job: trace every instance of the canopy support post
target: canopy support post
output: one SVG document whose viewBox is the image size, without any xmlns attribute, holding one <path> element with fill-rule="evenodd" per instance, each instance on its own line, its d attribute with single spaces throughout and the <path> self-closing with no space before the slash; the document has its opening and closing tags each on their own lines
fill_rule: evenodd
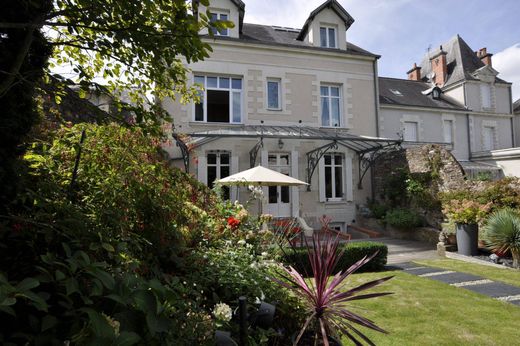
<svg viewBox="0 0 520 346">
<path fill-rule="evenodd" d="M 255 166 L 258 154 L 258 153 L 260 150 L 260 148 L 263 148 L 263 137 L 260 137 L 260 139 L 255 145 L 249 152 L 250 160 L 250 168 L 252 168 Z"/>
<path fill-rule="evenodd" d="M 315 149 L 311 151 L 306 153 L 307 157 L 307 191 L 311 191 L 311 184 L 312 176 L 317 166 L 319 161 L 323 156 L 323 155 L 329 151 L 338 149 L 338 144 L 336 140 L 330 143 Z"/>
<path fill-rule="evenodd" d="M 172 133 L 172 136 L 175 141 L 181 152 L 184 165 L 186 174 L 187 173 L 189 173 L 189 149 L 185 142 L 183 141 L 177 133 Z"/>
</svg>

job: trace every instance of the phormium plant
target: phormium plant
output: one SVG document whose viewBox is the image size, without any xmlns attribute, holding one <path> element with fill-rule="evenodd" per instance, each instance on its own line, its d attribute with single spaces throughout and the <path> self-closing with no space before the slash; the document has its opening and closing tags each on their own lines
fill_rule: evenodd
<svg viewBox="0 0 520 346">
<path fill-rule="evenodd" d="M 312 278 L 306 280 L 303 275 L 292 267 L 284 267 L 284 271 L 281 275 L 284 280 L 272 279 L 281 285 L 293 291 L 307 307 L 309 315 L 294 342 L 297 346 L 306 331 L 312 330 L 314 339 L 319 340 L 320 334 L 324 345 L 329 346 L 329 336 L 345 335 L 356 344 L 360 344 L 359 338 L 372 346 L 372 341 L 353 325 L 357 324 L 383 333 L 387 333 L 371 321 L 350 311 L 346 306 L 349 301 L 367 299 L 387 295 L 392 293 L 374 293 L 358 294 L 361 292 L 376 286 L 392 278 L 391 276 L 371 281 L 349 290 L 342 290 L 342 286 L 350 275 L 373 258 L 377 252 L 369 257 L 365 256 L 346 270 L 340 271 L 332 277 L 334 270 L 344 251 L 344 247 L 338 250 L 339 238 L 328 236 L 321 238 L 316 232 L 312 239 L 312 244 L 307 244 L 308 256 L 312 270 Z"/>
</svg>

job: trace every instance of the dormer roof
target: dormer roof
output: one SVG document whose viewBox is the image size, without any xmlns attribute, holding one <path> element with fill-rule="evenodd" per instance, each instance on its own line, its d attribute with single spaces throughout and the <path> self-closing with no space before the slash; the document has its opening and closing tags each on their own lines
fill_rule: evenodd
<svg viewBox="0 0 520 346">
<path fill-rule="evenodd" d="M 323 10 L 328 8 L 335 12 L 344 23 L 347 29 L 353 24 L 354 18 L 335 0 L 328 0 L 311 12 L 304 25 L 297 36 L 297 40 L 303 41 L 308 31 L 310 23 L 312 22 L 316 15 L 320 13 Z"/>
<path fill-rule="evenodd" d="M 239 33 L 242 33 L 243 23 L 245 11 L 245 4 L 243 1 L 239 0 L 231 0 L 232 3 L 235 4 L 239 11 Z"/>
</svg>

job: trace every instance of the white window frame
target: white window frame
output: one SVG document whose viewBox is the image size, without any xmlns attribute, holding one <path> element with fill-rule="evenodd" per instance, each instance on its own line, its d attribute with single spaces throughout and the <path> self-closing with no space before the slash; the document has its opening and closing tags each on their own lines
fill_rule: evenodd
<svg viewBox="0 0 520 346">
<path fill-rule="evenodd" d="M 345 155 L 342 153 L 328 153 L 323 156 L 323 162 L 324 172 L 327 167 L 331 167 L 331 180 L 332 178 L 331 186 L 331 190 L 332 196 L 327 198 L 326 192 L 326 188 L 325 189 L 325 195 L 326 201 L 330 202 L 339 201 L 344 201 L 346 194 L 345 163 Z M 341 167 L 342 195 L 337 197 L 336 190 L 336 184 L 335 186 L 336 179 L 336 175 L 335 177 L 336 172 L 335 168 Z M 335 164 L 335 156 L 342 156 L 341 164 Z M 325 157 L 329 156 L 331 160 L 329 165 L 325 162 Z M 326 175 L 324 177 L 325 187 L 327 186 Z"/>
<path fill-rule="evenodd" d="M 204 79 L 203 88 L 200 92 L 203 99 L 203 120 L 196 120 L 196 103 L 193 104 L 193 114 L 192 121 L 199 123 L 222 124 L 227 124 L 223 122 L 207 122 L 207 90 L 228 91 L 229 93 L 229 120 L 228 124 L 241 124 L 243 121 L 243 110 L 244 106 L 243 97 L 243 77 L 222 76 L 198 74 L 194 74 L 194 82 L 196 77 L 203 77 Z M 233 106 L 233 93 L 239 93 L 240 104 L 240 108 L 239 121 L 234 121 L 233 114 L 234 111 Z M 217 87 L 207 87 L 207 78 L 210 77 L 217 78 Z M 220 78 L 225 78 L 229 79 L 229 88 L 220 88 Z M 241 89 L 237 89 L 233 88 L 233 80 L 240 80 Z"/>
<path fill-rule="evenodd" d="M 281 80 L 280 78 L 267 78 L 266 83 L 266 109 L 269 110 L 274 111 L 278 111 L 282 110 L 282 93 L 281 89 L 282 85 Z M 277 96 L 278 106 L 276 107 L 270 107 L 269 102 L 269 83 L 277 83 L 278 85 L 278 92 Z"/>
<path fill-rule="evenodd" d="M 210 10 L 210 16 L 215 15 L 217 16 L 217 21 L 229 21 L 230 14 L 226 12 L 215 10 Z M 229 29 L 230 28 L 222 29 L 222 31 L 212 28 L 210 28 L 215 36 L 219 36 L 228 37 L 229 35 Z M 226 19 L 222 19 L 223 15 L 227 17 Z M 210 17 L 210 22 L 212 22 L 212 17 Z"/>
<path fill-rule="evenodd" d="M 320 47 L 325 48 L 338 48 L 338 41 L 337 28 L 333 26 L 327 25 L 320 25 L 319 30 L 319 37 Z M 326 33 L 325 37 L 326 39 L 326 45 L 324 46 L 322 45 L 321 38 L 321 30 L 325 29 Z M 329 29 L 334 31 L 334 41 L 335 45 L 331 47 L 330 33 Z"/>
<path fill-rule="evenodd" d="M 216 176 L 215 181 L 226 177 L 221 177 L 221 167 L 228 167 L 229 175 L 234 174 L 231 172 L 232 166 L 232 156 L 230 151 L 222 150 L 212 150 L 206 152 L 206 168 L 205 166 L 206 173 L 206 177 L 208 177 L 207 186 L 211 186 L 213 181 L 209 182 L 209 167 L 216 167 Z M 221 164 L 221 157 L 222 153 L 228 155 L 228 164 Z M 212 154 L 216 155 L 216 164 L 209 163 L 208 157 Z"/>
<path fill-rule="evenodd" d="M 322 83 L 320 86 L 319 94 L 320 100 L 319 98 L 320 110 L 320 127 L 330 127 L 334 128 L 343 126 L 343 116 L 342 89 L 341 85 L 334 84 L 330 84 Z M 340 123 L 335 126 L 332 123 L 332 116 L 331 111 L 332 99 L 338 99 L 339 106 L 338 108 L 339 114 L 338 118 Z M 329 109 L 329 113 L 328 124 L 326 125 L 323 124 L 323 117 L 322 98 L 327 98 L 327 101 Z M 328 96 L 321 96 L 321 90 L 322 86 L 328 88 Z M 338 88 L 338 96 L 331 96 L 331 88 Z"/>
<path fill-rule="evenodd" d="M 404 141 L 413 142 L 418 142 L 419 140 L 419 122 L 417 121 L 412 121 L 407 120 L 403 121 L 403 139 Z M 415 138 L 414 140 L 410 140 L 406 138 L 407 134 L 406 128 L 406 124 L 415 124 Z"/>
</svg>

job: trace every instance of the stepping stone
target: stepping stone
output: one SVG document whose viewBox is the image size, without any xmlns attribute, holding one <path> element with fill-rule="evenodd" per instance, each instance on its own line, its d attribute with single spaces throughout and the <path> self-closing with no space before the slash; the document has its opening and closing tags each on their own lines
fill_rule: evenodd
<svg viewBox="0 0 520 346">
<path fill-rule="evenodd" d="M 509 303 L 519 306 L 520 306 L 520 300 L 516 300 L 512 301 L 509 301 Z"/>
<path fill-rule="evenodd" d="M 412 268 L 420 267 L 420 265 L 410 262 L 405 262 L 401 263 L 397 263 L 393 264 L 387 266 L 387 268 L 390 268 L 398 270 L 404 270 Z"/>
<path fill-rule="evenodd" d="M 464 286 L 463 288 L 482 294 L 495 298 L 509 296 L 520 295 L 520 287 L 517 287 L 497 282 L 488 283 L 479 285 Z"/>
<path fill-rule="evenodd" d="M 432 273 L 443 272 L 447 270 L 445 269 L 430 267 L 419 267 L 415 268 L 405 269 L 406 272 L 415 275 L 429 274 Z"/>
<path fill-rule="evenodd" d="M 433 280 L 439 281 L 444 283 L 451 284 L 463 282 L 474 281 L 483 279 L 484 278 L 478 276 L 465 273 L 454 272 L 454 273 L 436 275 L 434 276 L 430 276 L 429 278 Z"/>
</svg>

